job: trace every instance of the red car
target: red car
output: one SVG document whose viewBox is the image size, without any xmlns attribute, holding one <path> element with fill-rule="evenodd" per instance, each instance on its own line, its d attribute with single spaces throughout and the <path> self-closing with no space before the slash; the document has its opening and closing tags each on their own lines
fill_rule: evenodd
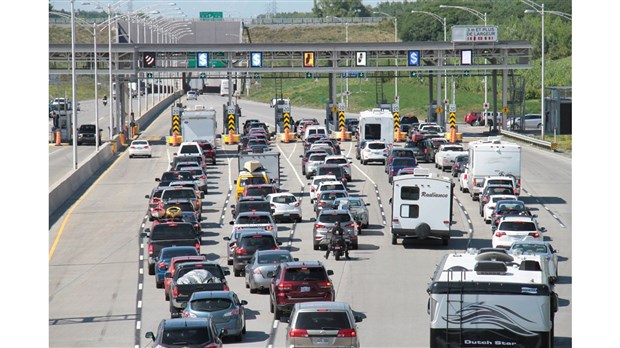
<svg viewBox="0 0 620 348">
<path fill-rule="evenodd" d="M 210 159 L 212 164 L 216 164 L 216 150 L 214 146 L 210 143 L 206 142 L 199 142 L 199 144 L 202 150 L 205 160 Z"/>
<path fill-rule="evenodd" d="M 275 271 L 270 286 L 270 310 L 274 315 L 276 319 L 280 318 L 284 311 L 289 312 L 293 307 L 295 303 L 317 301 L 335 301 L 335 290 L 329 276 L 334 274 L 332 270 L 326 270 L 323 264 L 319 261 L 297 261 L 295 262 L 284 262 L 278 265 Z"/>
<path fill-rule="evenodd" d="M 481 122 L 482 120 L 482 114 L 479 112 L 470 112 L 464 116 L 464 122 L 473 126 L 475 122 Z"/>
</svg>

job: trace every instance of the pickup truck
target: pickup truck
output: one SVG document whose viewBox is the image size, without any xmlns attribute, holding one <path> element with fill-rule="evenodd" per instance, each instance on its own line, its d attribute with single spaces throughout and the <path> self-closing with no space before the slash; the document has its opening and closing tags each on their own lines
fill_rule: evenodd
<svg viewBox="0 0 620 348">
<path fill-rule="evenodd" d="M 199 253 L 201 241 L 199 236 L 197 237 L 193 224 L 188 222 L 166 222 L 164 223 L 159 223 L 152 226 L 152 230 L 149 228 L 144 229 L 145 235 L 148 239 L 147 243 L 148 257 L 148 271 L 149 275 L 155 275 L 155 265 L 157 262 L 157 256 L 159 255 L 162 248 L 172 246 L 195 246 Z"/>
<path fill-rule="evenodd" d="M 88 144 L 96 145 L 96 137 L 98 132 L 99 144 L 101 144 L 101 128 L 97 133 L 95 125 L 83 124 L 78 128 L 77 135 L 77 145 Z"/>
<path fill-rule="evenodd" d="M 229 268 L 222 268 L 217 262 L 209 261 L 200 261 L 198 262 L 185 262 L 175 267 L 175 271 L 168 289 L 169 307 L 172 318 L 177 318 L 185 307 L 192 294 L 199 291 L 210 291 L 229 290 L 225 276 L 230 274 Z M 170 277 L 170 274 L 166 273 L 165 277 Z"/>
<path fill-rule="evenodd" d="M 459 155 L 466 154 L 463 145 L 459 144 L 450 143 L 440 145 L 439 149 L 435 154 L 435 167 L 443 171 L 450 171 L 455 161 L 455 158 Z"/>
</svg>

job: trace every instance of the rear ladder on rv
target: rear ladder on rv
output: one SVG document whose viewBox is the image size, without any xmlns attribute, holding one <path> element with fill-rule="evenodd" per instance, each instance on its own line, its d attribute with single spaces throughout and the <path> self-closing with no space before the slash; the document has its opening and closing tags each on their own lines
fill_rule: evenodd
<svg viewBox="0 0 620 348">
<path fill-rule="evenodd" d="M 459 341 L 462 347 L 463 337 L 462 338 L 463 329 L 462 327 L 463 323 L 463 303 L 464 281 L 466 277 L 466 269 L 450 269 L 445 271 L 448 272 L 448 278 L 447 276 L 448 284 L 446 298 L 446 333 L 445 342 L 450 342 L 449 337 L 450 313 L 451 302 L 455 302 L 455 309 L 452 313 L 459 313 L 459 332 L 460 334 Z M 455 281 L 459 283 L 459 291 L 456 295 L 460 295 L 459 300 L 450 301 L 452 287 L 450 283 L 455 277 L 455 273 L 459 273 L 458 277 L 461 278 Z"/>
</svg>

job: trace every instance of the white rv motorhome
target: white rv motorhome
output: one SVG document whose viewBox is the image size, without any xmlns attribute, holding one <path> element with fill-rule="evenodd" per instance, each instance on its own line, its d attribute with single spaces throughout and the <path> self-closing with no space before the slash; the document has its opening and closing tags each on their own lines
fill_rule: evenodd
<svg viewBox="0 0 620 348">
<path fill-rule="evenodd" d="M 490 137 L 486 140 L 482 140 L 470 142 L 468 146 L 469 157 L 467 183 L 467 188 L 473 200 L 477 200 L 483 186 L 486 177 L 495 176 L 514 176 L 519 191 L 521 186 L 521 146 L 515 143 L 502 141 L 500 137 Z"/>
<path fill-rule="evenodd" d="M 510 255 L 503 249 L 484 248 L 482 249 L 469 249 L 463 253 L 453 253 L 445 255 L 437 267 L 427 290 L 429 295 L 428 310 L 430 317 L 430 347 L 519 347 L 523 348 L 534 347 L 548 348 L 553 347 L 553 336 L 554 316 L 558 308 L 558 298 L 549 280 L 549 274 L 540 255 Z"/>
<path fill-rule="evenodd" d="M 394 118 L 390 111 L 377 108 L 375 108 L 369 111 L 364 111 L 360 112 L 359 123 L 359 130 L 360 140 L 374 140 L 383 141 L 391 147 L 394 141 Z"/>
<path fill-rule="evenodd" d="M 424 239 L 429 237 L 440 238 L 444 246 L 449 242 L 452 222 L 453 184 L 450 178 L 433 175 L 428 168 L 414 168 L 414 174 L 401 175 L 393 177 L 393 191 L 391 200 L 392 212 L 391 226 L 392 244 L 397 244 L 398 238 L 414 237 L 420 239 Z"/>
</svg>

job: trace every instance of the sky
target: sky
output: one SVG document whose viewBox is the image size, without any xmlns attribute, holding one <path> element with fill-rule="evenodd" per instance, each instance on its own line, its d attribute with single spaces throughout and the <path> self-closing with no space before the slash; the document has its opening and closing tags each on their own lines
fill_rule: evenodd
<svg viewBox="0 0 620 348">
<path fill-rule="evenodd" d="M 573 247 L 573 346 L 609 346 L 611 335 L 618 330 L 611 316 L 618 311 L 617 301 L 613 301 L 613 284 L 606 290 L 603 284 L 613 280 L 613 274 L 605 273 L 606 265 L 614 265 L 617 257 L 611 249 L 620 242 L 617 224 L 609 219 L 614 216 L 610 202 L 618 192 L 614 170 L 603 165 L 616 166 L 614 156 L 606 157 L 606 149 L 616 149 L 614 144 L 617 109 L 613 99 L 617 91 L 618 72 L 612 59 L 611 63 L 614 35 L 617 31 L 617 11 L 594 11 L 609 7 L 611 2 L 575 0 L 573 4 L 574 23 L 573 28 L 573 145 Z M 24 1 L 6 5 L 10 10 L 29 14 L 23 20 L 31 23 L 27 30 L 21 30 L 19 34 L 2 36 L 6 54 L 0 55 L 0 66 L 2 70 L 5 104 L 12 107 L 4 112 L 3 162 L 13 168 L 28 168 L 19 172 L 19 180 L 4 188 L 0 207 L 11 216 L 6 220 L 0 252 L 6 258 L 17 257 L 36 266 L 38 281 L 46 283 L 49 247 L 48 232 L 48 124 L 46 113 L 48 100 L 47 47 L 47 6 L 42 6 L 43 1 L 38 0 L 34 8 L 28 7 L 33 3 Z M 5 310 L 15 322 L 28 322 L 29 330 L 38 334 L 28 340 L 30 346 L 46 347 L 49 324 L 45 309 L 48 305 L 47 286 L 20 289 L 20 298 L 28 300 L 28 308 L 38 308 L 34 313 L 23 308 L 23 301 L 5 301 Z M 188 15 L 198 16 L 199 11 L 224 11 L 224 17 L 253 17 L 265 13 L 274 1 L 260 0 L 232 1 L 218 0 L 200 1 L 176 0 L 177 5 Z M 278 12 L 311 11 L 312 0 L 283 1 L 275 1 Z M 0 22 L 0 29 L 7 33 L 16 32 L 17 21 L 7 17 Z M 68 10 L 70 1 L 51 1 L 55 8 Z M 134 1 L 134 10 L 156 1 Z M 82 0 L 75 1 L 76 8 L 83 8 Z M 366 5 L 376 5 L 377 1 L 362 1 Z M 600 318 L 602 312 L 609 312 L 607 316 Z M 595 330 L 597 335 L 586 334 Z M 21 335 L 9 335 L 17 339 Z"/>
<path fill-rule="evenodd" d="M 188 18 L 199 18 L 199 12 L 223 12 L 224 18 L 252 18 L 262 14 L 266 14 L 272 12 L 310 12 L 313 6 L 313 0 L 232 0 L 170 0 L 166 1 L 162 0 L 152 0 L 148 1 L 138 0 L 129 0 L 122 3 L 133 2 L 133 10 L 137 10 L 158 3 L 164 4 L 174 2 Z M 51 2 L 55 9 L 70 11 L 70 0 L 53 0 Z M 93 9 L 95 5 L 81 5 L 86 0 L 75 0 L 74 5 L 75 9 Z M 382 1 L 364 0 L 362 4 L 375 6 L 381 2 L 390 2 L 388 1 Z M 99 1 L 104 4 L 116 3 L 119 1 Z M 121 8 L 127 10 L 126 5 Z"/>
</svg>

